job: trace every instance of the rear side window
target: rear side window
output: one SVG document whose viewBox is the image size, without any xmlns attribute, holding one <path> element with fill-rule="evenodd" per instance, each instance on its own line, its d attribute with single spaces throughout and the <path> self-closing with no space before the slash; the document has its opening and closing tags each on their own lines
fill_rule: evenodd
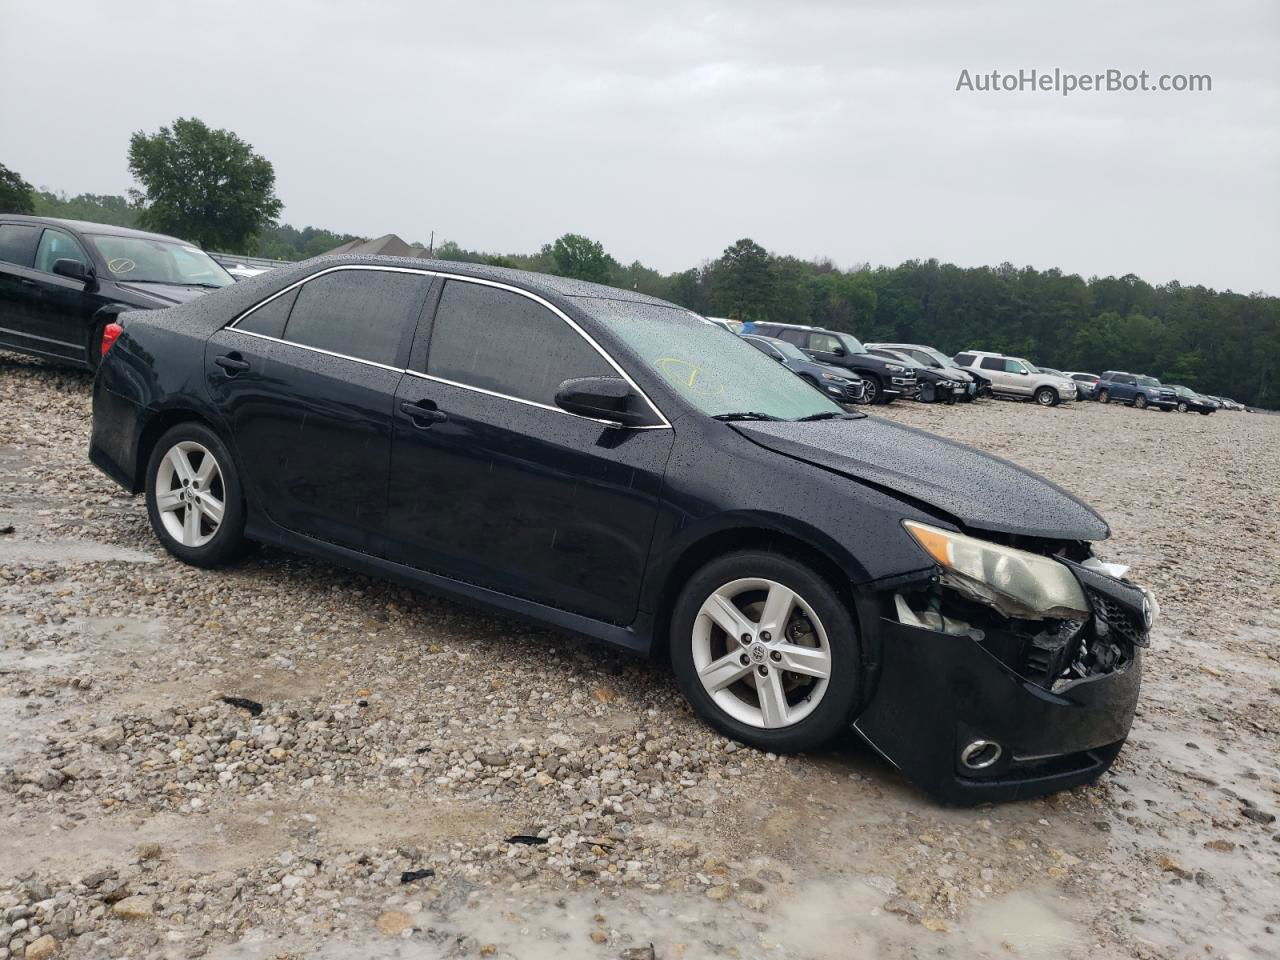
<svg viewBox="0 0 1280 960">
<path fill-rule="evenodd" d="M 265 303 L 246 316 L 236 325 L 237 329 L 278 339 L 282 338 L 291 309 L 298 296 L 300 288 L 295 288 Z"/>
<path fill-rule="evenodd" d="M 1131 375 L 1119 374 L 1113 377 L 1114 382 L 1124 384 L 1131 384 L 1135 383 L 1135 379 Z"/>
<path fill-rule="evenodd" d="M 980 365 L 982 369 L 1005 371 L 1005 362 L 1003 358 L 997 357 L 983 357 Z"/>
<path fill-rule="evenodd" d="M 25 224 L 0 224 L 0 261 L 7 262 L 26 267 L 32 266 L 34 253 L 41 227 Z"/>
<path fill-rule="evenodd" d="M 566 379 L 591 376 L 618 376 L 601 355 L 562 319 L 534 300 L 507 290 L 451 279 L 445 284 L 432 328 L 426 373 L 457 383 L 551 406 L 559 386 Z"/>
<path fill-rule="evenodd" d="M 804 347 L 806 340 L 806 335 L 804 331 L 783 329 L 779 332 L 778 337 L 792 343 Z"/>
<path fill-rule="evenodd" d="M 961 353 L 955 356 L 954 361 L 958 364 L 966 366 L 972 365 L 976 357 L 972 354 Z"/>
<path fill-rule="evenodd" d="M 288 317 L 283 340 L 385 365 L 395 364 L 402 341 L 418 317 L 429 286 L 429 279 L 421 275 L 379 270 L 341 270 L 320 276 L 302 285 Z"/>
</svg>

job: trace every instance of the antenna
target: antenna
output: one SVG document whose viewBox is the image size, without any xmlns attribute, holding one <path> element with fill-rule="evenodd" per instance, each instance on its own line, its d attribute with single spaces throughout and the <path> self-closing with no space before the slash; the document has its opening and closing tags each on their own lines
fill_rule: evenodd
<svg viewBox="0 0 1280 960">
<path fill-rule="evenodd" d="M 429 258 L 433 258 L 434 240 L 434 230 L 430 231 L 429 246 Z"/>
</svg>

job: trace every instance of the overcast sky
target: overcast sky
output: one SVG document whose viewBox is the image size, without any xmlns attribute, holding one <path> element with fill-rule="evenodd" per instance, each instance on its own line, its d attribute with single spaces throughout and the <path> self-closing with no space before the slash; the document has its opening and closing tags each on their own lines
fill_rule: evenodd
<svg viewBox="0 0 1280 960">
<path fill-rule="evenodd" d="M 588 234 L 624 263 L 637 259 L 666 272 L 696 265 L 745 235 L 780 253 L 883 265 L 928 256 L 965 265 L 1011 263 L 1090 274 L 1125 274 L 1280 295 L 1280 5 L 1273 0 L 1119 3 L 873 3 L 722 0 L 712 3 L 485 2 L 204 3 L 0 0 L 0 160 L 38 186 L 68 192 L 123 193 L 131 184 L 125 160 L 129 135 L 188 115 L 234 130 L 274 163 L 286 223 L 425 241 L 429 234 L 492 251 L 529 251 L 567 231 Z M 961 71 L 1077 71 L 1211 74 L 1212 93 L 980 93 L 955 90 Z"/>
</svg>

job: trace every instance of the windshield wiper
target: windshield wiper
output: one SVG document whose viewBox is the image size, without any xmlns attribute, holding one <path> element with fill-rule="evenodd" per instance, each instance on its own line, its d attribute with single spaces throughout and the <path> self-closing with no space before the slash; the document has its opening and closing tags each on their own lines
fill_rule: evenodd
<svg viewBox="0 0 1280 960">
<path fill-rule="evenodd" d="M 736 412 L 714 415 L 713 419 L 721 421 L 744 421 L 748 420 L 771 421 L 779 421 L 781 418 L 764 413 L 751 411 L 746 411 L 742 412 Z"/>
<path fill-rule="evenodd" d="M 826 411 L 798 418 L 793 422 L 808 422 L 832 419 L 857 419 L 867 416 L 861 413 Z"/>
</svg>

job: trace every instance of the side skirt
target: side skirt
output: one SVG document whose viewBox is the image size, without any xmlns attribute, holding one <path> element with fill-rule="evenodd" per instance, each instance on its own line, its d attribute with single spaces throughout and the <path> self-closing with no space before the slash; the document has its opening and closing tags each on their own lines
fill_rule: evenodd
<svg viewBox="0 0 1280 960">
<path fill-rule="evenodd" d="M 651 652 L 651 618 L 642 612 L 631 626 L 619 626 L 426 571 L 286 530 L 264 518 L 251 518 L 244 534 L 250 539 L 318 559 L 333 562 L 365 574 L 458 599 L 520 618 L 538 626 L 548 627 L 620 648 L 641 657 L 648 657 Z"/>
</svg>

